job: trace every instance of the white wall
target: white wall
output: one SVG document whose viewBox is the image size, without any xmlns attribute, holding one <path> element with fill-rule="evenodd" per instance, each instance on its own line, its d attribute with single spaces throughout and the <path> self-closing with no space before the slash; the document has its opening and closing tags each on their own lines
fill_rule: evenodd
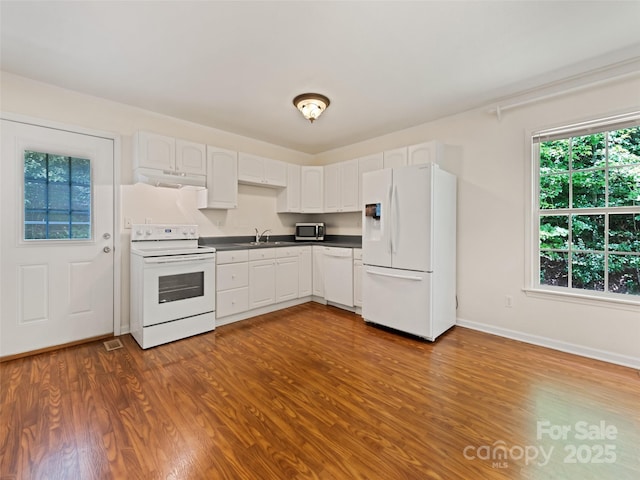
<svg viewBox="0 0 640 480">
<path fill-rule="evenodd" d="M 527 296 L 523 291 L 525 275 L 525 170 L 527 145 L 525 131 L 628 111 L 640 107 L 640 79 L 626 80 L 506 111 L 500 121 L 484 109 L 471 111 L 315 156 L 317 163 L 327 164 L 406 145 L 436 140 L 461 148 L 443 167 L 458 176 L 458 317 L 461 324 L 594 357 L 640 367 L 640 308 L 622 309 L 606 304 L 600 306 Z M 513 308 L 505 307 L 505 296 L 513 297 Z"/>
<path fill-rule="evenodd" d="M 0 110 L 102 130 L 112 131 L 122 135 L 122 214 L 140 222 L 150 216 L 154 222 L 192 222 L 200 224 L 203 235 L 251 235 L 253 227 L 273 229 L 274 233 L 289 233 L 298 216 L 275 214 L 275 190 L 240 185 L 239 209 L 227 212 L 197 211 L 192 193 L 131 184 L 131 135 L 138 129 L 150 130 L 229 149 L 245 151 L 300 164 L 327 164 L 397 147 L 436 139 L 453 146 L 451 160 L 441 166 L 458 175 L 458 276 L 459 320 L 475 327 L 640 367 L 640 311 L 530 297 L 524 294 L 525 152 L 525 131 L 614 113 L 640 106 L 640 80 L 635 79 L 614 83 L 506 112 L 501 121 L 481 108 L 312 157 L 261 142 L 93 97 L 76 93 L 2 73 L 0 89 Z M 359 214 L 331 214 L 323 217 L 332 228 L 331 233 L 360 234 Z M 128 328 L 128 252 L 123 252 L 122 278 L 123 302 L 122 308 L 123 328 Z M 513 296 L 513 308 L 504 307 L 506 295 Z M 128 231 L 121 235 L 125 247 L 128 243 Z M 309 215 L 309 219 L 320 219 L 319 215 Z"/>
</svg>

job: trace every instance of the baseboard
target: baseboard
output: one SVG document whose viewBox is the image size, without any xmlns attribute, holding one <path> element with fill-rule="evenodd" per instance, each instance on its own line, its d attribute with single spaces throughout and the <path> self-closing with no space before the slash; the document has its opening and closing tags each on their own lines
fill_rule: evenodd
<svg viewBox="0 0 640 480">
<path fill-rule="evenodd" d="M 640 358 L 618 354 L 617 353 L 596 349 L 554 339 L 530 334 L 458 318 L 456 325 L 467 328 L 511 339 L 568 353 L 636 369 L 640 369 Z"/>
</svg>

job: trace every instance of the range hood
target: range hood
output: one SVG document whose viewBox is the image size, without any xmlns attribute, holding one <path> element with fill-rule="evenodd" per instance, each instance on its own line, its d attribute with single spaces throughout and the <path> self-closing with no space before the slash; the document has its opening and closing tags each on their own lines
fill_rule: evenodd
<svg viewBox="0 0 640 480">
<path fill-rule="evenodd" d="M 171 171 L 147 168 L 140 167 L 134 170 L 134 181 L 137 183 L 144 183 L 159 187 L 178 188 L 204 189 L 206 186 L 206 176 L 193 174 L 179 173 Z"/>
</svg>

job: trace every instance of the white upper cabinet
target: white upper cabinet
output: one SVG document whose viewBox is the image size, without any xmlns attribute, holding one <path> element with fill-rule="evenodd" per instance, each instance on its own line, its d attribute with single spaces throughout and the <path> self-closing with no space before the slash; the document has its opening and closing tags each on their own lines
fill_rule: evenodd
<svg viewBox="0 0 640 480">
<path fill-rule="evenodd" d="M 206 146 L 202 144 L 176 139 L 175 168 L 177 172 L 191 173 L 192 174 L 206 175 Z"/>
<path fill-rule="evenodd" d="M 358 187 L 359 185 L 358 194 L 358 210 L 361 210 L 363 206 L 362 203 L 362 178 L 365 173 L 372 171 L 379 170 L 383 169 L 383 152 L 365 156 L 358 159 Z"/>
<path fill-rule="evenodd" d="M 206 190 L 197 193 L 201 196 L 198 200 L 199 208 L 226 209 L 230 209 L 237 208 L 238 202 L 238 187 L 237 152 L 223 149 L 211 146 L 207 146 L 206 150 L 207 154 L 207 175 Z"/>
<path fill-rule="evenodd" d="M 278 192 L 277 201 L 277 213 L 299 213 L 301 210 L 301 166 L 294 164 L 286 164 L 287 176 L 286 187 Z"/>
<path fill-rule="evenodd" d="M 386 151 L 383 154 L 383 165 L 385 169 L 389 168 L 393 168 L 400 167 L 408 165 L 408 151 L 407 147 L 403 147 L 395 149 Z"/>
<path fill-rule="evenodd" d="M 175 172 L 202 175 L 206 175 L 206 150 L 205 145 L 186 141 L 167 136 L 149 132 L 139 131 L 134 136 L 134 168 L 142 167 Z"/>
<path fill-rule="evenodd" d="M 241 183 L 265 186 L 270 187 L 286 187 L 287 175 L 287 171 L 286 164 L 283 162 L 241 152 L 238 157 L 238 181 Z"/>
<path fill-rule="evenodd" d="M 323 213 L 323 199 L 324 190 L 323 186 L 324 180 L 323 166 L 301 166 L 301 213 Z"/>
<path fill-rule="evenodd" d="M 358 194 L 359 188 L 359 168 L 358 159 L 328 165 L 324 167 L 324 212 L 351 212 L 359 210 L 359 198 Z"/>
<path fill-rule="evenodd" d="M 431 141 L 421 144 L 415 145 L 408 147 L 408 164 L 411 165 L 431 163 L 435 163 L 438 164 L 443 159 L 443 149 L 444 147 L 442 143 L 437 141 Z"/>
<path fill-rule="evenodd" d="M 175 171 L 175 138 L 148 132 L 139 131 L 134 136 L 134 168 L 140 167 Z"/>
<path fill-rule="evenodd" d="M 340 168 L 338 163 L 337 163 L 324 166 L 324 203 L 323 212 L 338 212 L 340 205 Z"/>
</svg>

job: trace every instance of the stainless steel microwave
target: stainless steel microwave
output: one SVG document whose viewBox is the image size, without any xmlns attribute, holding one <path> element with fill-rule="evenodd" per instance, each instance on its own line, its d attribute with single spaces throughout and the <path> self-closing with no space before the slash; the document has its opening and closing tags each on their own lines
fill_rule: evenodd
<svg viewBox="0 0 640 480">
<path fill-rule="evenodd" d="M 301 240 L 316 241 L 320 241 L 324 240 L 325 230 L 325 223 L 296 223 L 295 230 L 295 240 L 299 241 Z"/>
</svg>

